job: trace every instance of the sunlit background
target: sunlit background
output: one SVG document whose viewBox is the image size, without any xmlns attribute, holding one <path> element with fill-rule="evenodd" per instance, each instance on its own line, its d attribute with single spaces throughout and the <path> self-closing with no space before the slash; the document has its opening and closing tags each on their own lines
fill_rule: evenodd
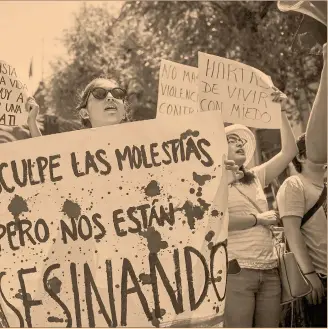
<svg viewBox="0 0 328 329">
<path fill-rule="evenodd" d="M 4 60 L 15 67 L 22 80 L 28 84 L 32 92 L 35 91 L 43 75 L 45 79 L 51 74 L 50 61 L 59 56 L 66 56 L 66 50 L 60 40 L 65 29 L 69 29 L 72 25 L 73 19 L 82 3 L 81 1 L 0 1 L 0 59 Z M 118 15 L 123 2 L 121 1 L 92 1 L 87 5 L 101 7 L 108 11 L 113 15 Z M 29 77 L 31 62 L 32 64 L 32 76 Z"/>
</svg>

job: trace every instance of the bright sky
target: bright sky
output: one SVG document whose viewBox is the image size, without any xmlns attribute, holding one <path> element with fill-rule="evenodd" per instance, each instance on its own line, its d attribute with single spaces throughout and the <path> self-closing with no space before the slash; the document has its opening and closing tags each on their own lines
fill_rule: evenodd
<svg viewBox="0 0 328 329">
<path fill-rule="evenodd" d="M 63 30 L 69 28 L 73 22 L 74 12 L 75 14 L 83 2 L 80 1 L 4 1 L 0 0 L 0 58 L 16 68 L 16 70 L 22 80 L 27 83 L 32 91 L 35 89 L 42 76 L 42 41 L 44 38 L 44 76 L 51 74 L 49 63 L 50 60 L 59 55 L 65 54 L 65 50 L 61 44 L 57 39 L 61 37 Z M 85 1 L 95 6 L 99 6 L 106 2 L 107 9 L 114 15 L 118 14 L 123 2 L 124 1 Z M 33 56 L 33 78 L 30 82 L 28 79 L 29 67 Z"/>
</svg>

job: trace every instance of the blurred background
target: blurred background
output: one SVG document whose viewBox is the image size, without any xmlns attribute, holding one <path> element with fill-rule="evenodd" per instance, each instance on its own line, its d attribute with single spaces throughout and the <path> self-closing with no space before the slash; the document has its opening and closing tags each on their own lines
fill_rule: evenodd
<svg viewBox="0 0 328 329">
<path fill-rule="evenodd" d="M 16 68 L 21 79 L 25 81 L 41 108 L 40 125 L 44 135 L 80 129 L 79 119 L 74 110 L 78 94 L 92 78 L 104 75 L 116 78 L 128 91 L 131 104 L 130 121 L 156 118 L 159 67 L 161 58 L 197 67 L 198 51 L 229 58 L 252 66 L 271 76 L 275 85 L 289 97 L 288 112 L 296 137 L 305 131 L 311 108 L 318 86 L 322 65 L 322 45 L 327 39 L 326 27 L 308 16 L 301 26 L 302 14 L 279 12 L 276 1 L 213 1 L 209 2 L 195 1 L 190 2 L 144 1 L 125 2 L 121 1 L 92 1 L 88 2 L 60 1 L 0 1 L 0 57 Z M 280 150 L 279 130 L 254 130 L 259 145 L 251 165 L 256 165 L 270 158 Z M 0 142 L 29 138 L 28 127 L 1 127 Z M 277 187 L 289 173 L 288 169 L 266 192 L 272 206 Z"/>
</svg>

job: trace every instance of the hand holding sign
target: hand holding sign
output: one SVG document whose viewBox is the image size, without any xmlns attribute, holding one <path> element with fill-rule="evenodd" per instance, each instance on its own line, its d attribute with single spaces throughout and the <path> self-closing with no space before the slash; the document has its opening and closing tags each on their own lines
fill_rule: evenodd
<svg viewBox="0 0 328 329">
<path fill-rule="evenodd" d="M 236 180 L 242 179 L 244 176 L 244 172 L 239 170 L 239 166 L 235 164 L 236 163 L 232 160 L 224 160 L 225 168 L 228 172 L 228 184 L 230 184 L 234 182 Z"/>
<path fill-rule="evenodd" d="M 37 137 L 42 136 L 37 124 L 37 118 L 39 111 L 39 106 L 36 102 L 36 100 L 32 97 L 28 97 L 27 101 L 25 105 L 25 108 L 28 113 L 28 117 L 27 121 L 29 128 L 31 136 L 32 137 Z"/>
<path fill-rule="evenodd" d="M 28 97 L 27 101 L 25 105 L 25 107 L 28 113 L 28 122 L 32 121 L 36 121 L 39 111 L 39 105 L 38 105 L 33 97 Z"/>
<path fill-rule="evenodd" d="M 278 103 L 278 102 L 282 104 L 286 101 L 287 101 L 287 96 L 278 89 L 275 87 L 271 88 L 274 90 L 271 94 L 272 98 L 273 97 L 272 101 Z"/>
</svg>

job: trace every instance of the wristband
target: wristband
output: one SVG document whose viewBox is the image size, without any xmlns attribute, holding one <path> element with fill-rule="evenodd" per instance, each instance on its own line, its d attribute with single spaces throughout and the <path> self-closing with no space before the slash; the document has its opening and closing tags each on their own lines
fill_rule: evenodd
<svg viewBox="0 0 328 329">
<path fill-rule="evenodd" d="M 258 220 L 256 215 L 254 214 L 250 214 L 255 218 L 255 222 L 253 226 L 253 227 L 257 225 Z"/>
<path fill-rule="evenodd" d="M 302 274 L 306 276 L 307 275 L 308 275 L 316 273 L 316 271 L 310 271 L 312 272 L 304 273 Z"/>
</svg>

